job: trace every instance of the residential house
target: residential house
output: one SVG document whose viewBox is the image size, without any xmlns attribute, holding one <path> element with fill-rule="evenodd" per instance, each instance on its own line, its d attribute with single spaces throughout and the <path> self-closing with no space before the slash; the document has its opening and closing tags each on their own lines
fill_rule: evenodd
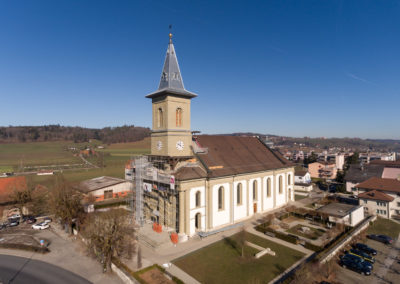
<svg viewBox="0 0 400 284">
<path fill-rule="evenodd" d="M 320 161 L 318 162 L 311 163 L 308 165 L 308 169 L 312 178 L 334 179 L 336 178 L 337 171 L 336 164 L 334 163 Z"/>
<path fill-rule="evenodd" d="M 311 177 L 310 173 L 306 170 L 303 170 L 295 169 L 295 180 L 294 189 L 296 193 L 310 192 L 313 188 L 311 181 Z"/>
<path fill-rule="evenodd" d="M 356 191 L 355 191 L 359 198 L 359 204 L 364 206 L 365 212 L 371 215 L 377 215 L 388 219 L 393 218 L 400 219 L 400 181 L 396 179 L 390 179 L 375 177 L 371 177 L 371 178 L 357 185 L 356 186 Z"/>
</svg>

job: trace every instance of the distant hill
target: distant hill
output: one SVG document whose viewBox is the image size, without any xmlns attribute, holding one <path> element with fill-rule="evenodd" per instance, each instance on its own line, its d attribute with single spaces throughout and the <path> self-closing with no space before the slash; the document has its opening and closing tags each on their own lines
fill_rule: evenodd
<svg viewBox="0 0 400 284">
<path fill-rule="evenodd" d="M 372 139 L 350 138 L 346 137 L 342 138 L 329 138 L 319 137 L 315 138 L 307 137 L 292 137 L 280 136 L 269 134 L 265 134 L 249 132 L 238 132 L 240 133 L 220 134 L 223 135 L 246 136 L 258 136 L 262 138 L 266 137 L 270 140 L 273 141 L 275 145 L 292 146 L 301 144 L 307 147 L 314 147 L 323 149 L 327 149 L 333 147 L 343 147 L 355 149 L 362 151 L 370 150 L 387 151 L 400 151 L 400 140 L 388 139 Z"/>
<path fill-rule="evenodd" d="M 107 127 L 99 129 L 78 127 L 63 126 L 57 125 L 45 125 L 43 126 L 18 126 L 0 127 L 0 143 L 42 142 L 45 141 L 73 141 L 77 143 L 82 142 L 86 142 L 90 139 L 96 139 L 108 144 L 113 143 L 121 143 L 138 141 L 150 136 L 150 128 L 138 127 L 132 125 L 128 125 L 119 127 Z"/>
</svg>

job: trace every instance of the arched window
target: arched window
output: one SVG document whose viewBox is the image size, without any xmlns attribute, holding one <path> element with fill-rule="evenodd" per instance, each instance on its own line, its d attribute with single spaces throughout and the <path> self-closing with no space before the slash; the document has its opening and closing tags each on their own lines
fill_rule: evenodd
<svg viewBox="0 0 400 284">
<path fill-rule="evenodd" d="M 163 112 L 162 108 L 159 108 L 158 111 L 158 115 L 157 120 L 158 118 L 158 122 L 157 126 L 160 128 L 163 127 Z"/>
<path fill-rule="evenodd" d="M 271 197 L 271 178 L 268 178 L 267 181 L 267 197 Z"/>
<path fill-rule="evenodd" d="M 196 207 L 200 207 L 201 205 L 201 195 L 200 191 L 197 191 L 195 197 L 195 205 Z"/>
<path fill-rule="evenodd" d="M 182 125 L 182 110 L 181 108 L 177 108 L 176 111 L 176 125 L 177 127 L 181 127 Z"/>
<path fill-rule="evenodd" d="M 283 184 L 282 180 L 282 176 L 279 176 L 279 193 L 281 194 L 283 190 L 283 185 L 282 182 Z"/>
<path fill-rule="evenodd" d="M 237 205 L 242 205 L 242 185 L 243 184 L 239 183 L 237 185 Z"/>
<path fill-rule="evenodd" d="M 218 210 L 223 210 L 224 208 L 224 188 L 222 185 L 220 188 L 219 186 L 218 193 Z"/>
<path fill-rule="evenodd" d="M 288 185 L 291 185 L 291 176 L 292 175 L 288 174 Z"/>
<path fill-rule="evenodd" d="M 257 180 L 254 180 L 253 183 L 253 200 L 257 200 L 258 198 L 257 182 Z"/>
</svg>

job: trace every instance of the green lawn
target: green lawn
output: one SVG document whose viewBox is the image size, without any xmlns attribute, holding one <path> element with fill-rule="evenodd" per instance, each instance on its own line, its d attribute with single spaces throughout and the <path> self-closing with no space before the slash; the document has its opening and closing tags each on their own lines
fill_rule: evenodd
<svg viewBox="0 0 400 284">
<path fill-rule="evenodd" d="M 289 267 L 304 256 L 302 253 L 259 237 L 255 235 L 247 233 L 245 238 L 249 241 L 261 246 L 270 248 L 276 252 L 276 256 L 266 255 L 257 260 L 252 256 L 259 251 L 250 247 L 245 247 L 245 257 L 241 258 L 241 250 L 237 248 L 238 235 L 222 240 L 173 261 L 173 263 L 202 283 L 267 283 L 278 275 L 285 271 Z"/>
<path fill-rule="evenodd" d="M 301 200 L 307 198 L 308 196 L 299 195 L 295 195 L 295 201 Z"/>
<path fill-rule="evenodd" d="M 395 222 L 391 220 L 378 217 L 376 221 L 371 225 L 368 228 L 367 233 L 370 234 L 382 234 L 387 235 L 393 238 L 393 239 L 397 239 L 398 236 L 400 232 L 400 224 Z"/>
<path fill-rule="evenodd" d="M 287 232 L 293 234 L 304 237 L 310 239 L 315 240 L 317 239 L 325 233 L 322 229 L 318 229 L 300 224 L 297 225 L 287 230 Z M 298 230 L 302 227 L 307 227 L 310 229 L 309 234 L 304 233 L 301 231 Z"/>
</svg>

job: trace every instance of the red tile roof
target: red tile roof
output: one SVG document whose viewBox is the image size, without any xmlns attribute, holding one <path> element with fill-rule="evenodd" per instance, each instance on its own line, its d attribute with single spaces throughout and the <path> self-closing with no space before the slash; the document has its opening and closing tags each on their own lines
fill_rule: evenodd
<svg viewBox="0 0 400 284">
<path fill-rule="evenodd" d="M 371 177 L 371 178 L 363 182 L 359 183 L 356 187 L 361 189 L 378 190 L 382 190 L 396 192 L 400 192 L 400 181 L 395 179 L 380 178 L 376 177 Z"/>
<path fill-rule="evenodd" d="M 27 187 L 26 180 L 25 176 L 16 176 L 14 177 L 0 178 L 0 203 L 7 202 L 11 201 L 10 195 L 11 196 L 15 190 L 19 191 L 20 190 L 25 190 Z"/>
<path fill-rule="evenodd" d="M 358 194 L 358 197 L 361 198 L 372 200 L 385 201 L 390 202 L 394 200 L 394 198 L 382 192 L 375 190 L 371 190 L 373 191 L 369 191 Z"/>
</svg>

